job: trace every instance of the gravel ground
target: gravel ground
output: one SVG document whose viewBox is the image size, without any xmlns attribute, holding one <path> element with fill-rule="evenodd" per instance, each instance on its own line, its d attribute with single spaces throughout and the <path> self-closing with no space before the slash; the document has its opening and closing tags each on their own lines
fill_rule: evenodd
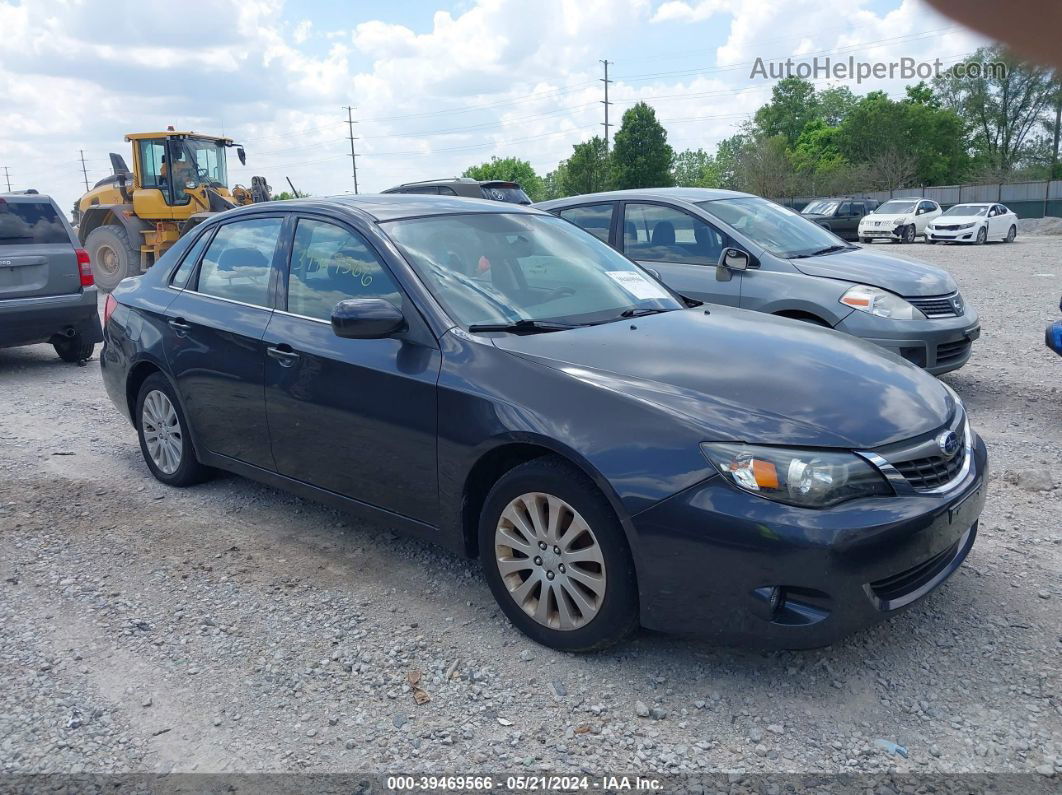
<svg viewBox="0 0 1062 795">
<path fill-rule="evenodd" d="M 97 360 L 82 368 L 61 364 L 46 346 L 0 351 L 3 415 L 0 419 L 0 734 L 0 772 L 161 771 L 589 772 L 776 771 L 813 772 L 1024 772 L 1057 777 L 1062 773 L 1062 701 L 1059 696 L 1062 535 L 1062 489 L 1057 473 L 1062 447 L 1062 360 L 1043 348 L 1043 328 L 1057 313 L 1062 284 L 1062 240 L 1024 237 L 1015 244 L 972 248 L 892 245 L 890 252 L 948 267 L 981 315 L 985 331 L 968 366 L 945 378 L 966 400 L 974 422 L 990 446 L 994 471 L 978 543 L 960 572 L 916 608 L 831 648 L 806 652 L 754 653 L 644 632 L 618 649 L 592 656 L 566 656 L 535 645 L 511 628 L 495 605 L 474 563 L 239 478 L 224 476 L 192 490 L 171 490 L 152 480 L 141 460 L 134 432 L 111 405 L 101 386 Z M 417 704 L 410 676 L 431 699 Z"/>
</svg>

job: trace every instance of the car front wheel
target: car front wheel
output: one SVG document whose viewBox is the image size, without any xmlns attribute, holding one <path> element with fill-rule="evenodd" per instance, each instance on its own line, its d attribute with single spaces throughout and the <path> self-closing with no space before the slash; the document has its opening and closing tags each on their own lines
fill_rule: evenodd
<svg viewBox="0 0 1062 795">
<path fill-rule="evenodd" d="M 981 245 L 985 243 L 987 239 L 987 229 L 983 226 L 977 231 L 975 243 L 978 245 Z"/>
<path fill-rule="evenodd" d="M 909 225 L 904 228 L 902 235 L 902 242 L 909 245 L 915 241 L 916 233 L 915 225 Z"/>
<path fill-rule="evenodd" d="M 491 591 L 509 620 L 533 640 L 561 651 L 582 652 L 603 649 L 620 641 L 638 626 L 638 602 L 633 563 L 622 527 L 606 498 L 583 473 L 559 457 L 547 456 L 516 467 L 501 478 L 488 495 L 480 516 L 479 543 L 481 562 Z"/>
<path fill-rule="evenodd" d="M 139 391 L 136 409 L 136 422 L 141 449 L 144 459 L 155 478 L 168 485 L 178 487 L 188 486 L 203 481 L 209 474 L 209 470 L 198 462 L 188 431 L 188 425 L 173 387 L 161 373 L 156 373 L 146 378 Z"/>
</svg>

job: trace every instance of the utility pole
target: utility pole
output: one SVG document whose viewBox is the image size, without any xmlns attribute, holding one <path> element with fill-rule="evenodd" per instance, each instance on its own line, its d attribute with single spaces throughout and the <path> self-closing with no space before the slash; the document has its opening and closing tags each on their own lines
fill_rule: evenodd
<svg viewBox="0 0 1062 795">
<path fill-rule="evenodd" d="M 1054 124 L 1053 147 L 1053 152 L 1051 164 L 1051 169 L 1048 178 L 1049 180 L 1055 178 L 1055 172 L 1059 161 L 1060 145 L 1060 134 L 1062 134 L 1062 72 L 1056 74 L 1055 120 Z"/>
<path fill-rule="evenodd" d="M 10 193 L 11 191 L 11 185 L 10 178 L 9 169 L 6 165 L 4 168 L 4 173 L 6 181 L 7 188 L 7 192 Z"/>
<path fill-rule="evenodd" d="M 352 118 L 352 112 L 354 108 L 350 106 L 345 106 L 348 113 L 349 140 L 350 140 L 352 164 L 354 184 L 354 194 L 358 194 L 356 154 L 354 147 L 355 136 L 353 134 L 353 124 L 356 123 Z"/>
<path fill-rule="evenodd" d="M 604 99 L 602 104 L 604 105 L 604 120 L 603 125 L 605 132 L 605 139 L 606 151 L 608 151 L 609 145 L 609 128 L 614 125 L 609 124 L 609 107 L 612 103 L 608 100 L 608 87 L 611 82 L 608 77 L 608 67 L 611 63 L 607 60 L 603 58 L 600 62 L 604 65 L 604 77 L 601 81 L 604 85 Z"/>
<path fill-rule="evenodd" d="M 83 149 L 79 150 L 80 154 L 80 158 L 82 167 L 85 188 L 86 194 L 89 190 L 89 184 L 87 176 L 87 172 L 85 162 Z"/>
</svg>

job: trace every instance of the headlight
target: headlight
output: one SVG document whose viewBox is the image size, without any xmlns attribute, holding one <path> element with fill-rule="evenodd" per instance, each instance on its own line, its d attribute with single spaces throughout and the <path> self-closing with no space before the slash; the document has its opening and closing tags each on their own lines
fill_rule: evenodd
<svg viewBox="0 0 1062 795">
<path fill-rule="evenodd" d="M 863 285 L 857 285 L 848 289 L 840 299 L 841 303 L 858 310 L 874 315 L 887 318 L 904 320 L 917 319 L 924 319 L 925 315 L 918 309 L 900 297 L 892 293 L 873 286 Z"/>
<path fill-rule="evenodd" d="M 701 448 L 703 453 L 725 478 L 738 488 L 773 501 L 809 508 L 822 508 L 860 497 L 889 496 L 894 493 L 881 474 L 868 462 L 852 453 L 778 448 L 732 443 L 702 443 Z"/>
<path fill-rule="evenodd" d="M 957 227 L 959 229 L 966 229 L 971 228 L 975 226 L 977 222 L 972 222 L 970 223 L 962 224 Z"/>
</svg>

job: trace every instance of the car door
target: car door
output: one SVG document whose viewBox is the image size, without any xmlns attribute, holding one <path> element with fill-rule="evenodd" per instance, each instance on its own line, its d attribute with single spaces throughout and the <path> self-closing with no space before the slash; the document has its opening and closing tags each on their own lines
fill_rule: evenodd
<svg viewBox="0 0 1062 795">
<path fill-rule="evenodd" d="M 562 218 L 578 226 L 606 243 L 610 243 L 610 232 L 615 202 L 604 202 L 600 203 L 579 205 L 559 210 L 557 214 Z"/>
<path fill-rule="evenodd" d="M 166 310 L 168 327 L 164 348 L 185 411 L 200 449 L 270 470 L 274 469 L 266 423 L 263 380 L 265 353 L 262 337 L 271 315 L 284 217 L 283 213 L 239 219 L 218 226 L 183 289 Z M 189 254 L 195 255 L 204 241 L 198 240 Z"/>
<path fill-rule="evenodd" d="M 628 257 L 658 272 L 663 282 L 682 295 L 695 299 L 734 306 L 740 306 L 743 273 L 723 269 L 721 281 L 717 275 L 717 267 L 722 249 L 733 244 L 729 237 L 715 226 L 683 209 L 662 203 L 626 202 L 623 207 L 622 236 L 622 250 Z"/>
<path fill-rule="evenodd" d="M 989 238 L 1002 238 L 1007 234 L 1008 220 L 1005 215 L 1006 211 L 1002 206 L 997 204 L 992 207 L 989 214 Z"/>
<path fill-rule="evenodd" d="M 436 343 L 379 254 L 356 229 L 324 218 L 302 215 L 297 219 L 281 298 L 265 332 L 266 361 L 265 398 L 273 454 L 279 474 L 431 524 L 437 524 L 436 389 L 441 359 Z M 341 300 L 378 297 L 392 302 L 404 311 L 410 331 L 387 339 L 346 339 L 334 335 L 330 322 L 333 307 Z"/>
<path fill-rule="evenodd" d="M 81 292 L 81 277 L 70 230 L 52 200 L 29 196 L 13 196 L 8 198 L 0 198 L 0 300 L 69 295 Z"/>
<path fill-rule="evenodd" d="M 866 212 L 864 203 L 861 201 L 852 201 L 850 204 L 850 211 L 847 224 L 844 231 L 840 236 L 846 240 L 850 240 L 855 241 L 858 237 L 858 226 Z"/>
<path fill-rule="evenodd" d="M 835 234 L 843 238 L 850 237 L 854 232 L 854 228 L 852 225 L 852 204 L 849 200 L 839 203 L 834 217 L 830 223 L 831 231 Z"/>
</svg>

